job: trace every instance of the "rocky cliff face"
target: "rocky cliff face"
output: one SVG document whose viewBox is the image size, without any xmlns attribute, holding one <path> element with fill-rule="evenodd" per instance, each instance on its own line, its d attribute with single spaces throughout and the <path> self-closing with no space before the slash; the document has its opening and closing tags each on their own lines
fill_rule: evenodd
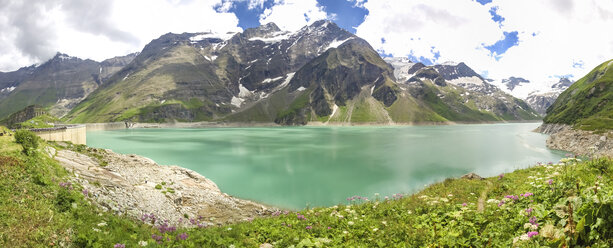
<svg viewBox="0 0 613 248">
<path fill-rule="evenodd" d="M 6 118 L 0 121 L 1 124 L 6 126 L 10 128 L 16 128 L 20 125 L 15 125 L 23 122 L 42 115 L 46 114 L 46 113 L 42 107 L 37 105 L 30 105 L 23 109 L 12 114 Z"/>
<path fill-rule="evenodd" d="M 14 72 L 0 74 L 0 118 L 4 117 L 29 105 L 37 104 L 48 108 L 51 115 L 62 116 L 110 77 L 135 56 L 133 55 L 115 58 L 100 63 L 90 60 L 84 60 L 59 53 L 54 57 L 41 65 L 22 68 Z"/>
<path fill-rule="evenodd" d="M 239 33 L 218 34 L 204 33 L 166 34 L 147 45 L 134 61 L 113 77 L 108 85 L 100 89 L 71 113 L 70 118 L 83 122 L 118 120 L 155 121 L 164 120 L 198 121 L 209 120 L 220 120 L 234 113 L 243 111 L 255 103 L 270 96 L 274 93 L 287 86 L 292 77 L 301 67 L 330 48 L 336 47 L 355 36 L 328 21 L 318 21 L 295 32 L 282 31 L 273 23 Z M 114 106 L 106 109 L 98 108 L 99 104 L 109 101 L 117 102 Z M 163 105 L 176 105 L 169 108 Z"/>
<path fill-rule="evenodd" d="M 413 63 L 394 58 L 385 59 L 395 67 L 394 73 L 399 78 L 409 78 L 399 85 L 406 85 L 412 96 L 425 102 L 438 114 L 450 120 L 474 121 L 515 120 L 523 120 L 538 119 L 539 115 L 523 101 L 505 93 L 495 86 L 485 80 L 464 63 L 454 63 L 448 62 L 440 65 L 426 66 L 420 63 Z"/>
</svg>

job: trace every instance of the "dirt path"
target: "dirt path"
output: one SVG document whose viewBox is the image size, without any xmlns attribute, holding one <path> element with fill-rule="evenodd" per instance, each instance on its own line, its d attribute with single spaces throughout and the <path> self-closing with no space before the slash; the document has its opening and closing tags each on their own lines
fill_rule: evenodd
<svg viewBox="0 0 613 248">
<path fill-rule="evenodd" d="M 477 209 L 478 212 L 482 212 L 484 211 L 485 203 L 487 196 L 488 192 L 490 191 L 492 187 L 492 183 L 488 181 L 486 181 L 487 187 L 482 191 L 478 200 Z"/>
</svg>

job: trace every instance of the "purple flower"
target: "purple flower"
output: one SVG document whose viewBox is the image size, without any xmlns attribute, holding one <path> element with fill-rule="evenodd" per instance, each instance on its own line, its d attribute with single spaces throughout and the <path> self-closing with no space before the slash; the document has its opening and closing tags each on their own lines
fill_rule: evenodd
<svg viewBox="0 0 613 248">
<path fill-rule="evenodd" d="M 523 194 L 520 196 L 527 197 L 534 195 L 533 193 L 529 192 Z"/>
<path fill-rule="evenodd" d="M 529 215 L 532 213 L 533 209 L 532 208 L 528 208 L 526 209 L 525 210 L 526 214 Z"/>
<path fill-rule="evenodd" d="M 332 228 L 328 226 L 327 228 L 328 230 L 332 229 Z"/>
<path fill-rule="evenodd" d="M 183 234 L 179 234 L 177 238 L 180 240 L 186 240 L 188 237 L 189 236 L 185 233 L 181 233 Z"/>
<path fill-rule="evenodd" d="M 548 182 L 549 185 L 552 185 L 553 183 L 553 179 L 549 179 Z"/>
<path fill-rule="evenodd" d="M 538 235 L 539 233 L 535 231 L 530 231 L 532 232 L 528 232 L 527 234 L 529 238 L 533 238 L 531 237 Z"/>
<path fill-rule="evenodd" d="M 72 186 L 71 182 L 60 182 L 59 184 L 60 186 L 70 190 L 72 190 Z"/>
<path fill-rule="evenodd" d="M 505 205 L 505 201 L 503 200 L 501 200 L 498 205 L 498 207 L 501 207 L 504 203 Z"/>
<path fill-rule="evenodd" d="M 498 176 L 500 181 L 502 178 L 503 180 L 504 174 L 504 173 L 502 173 Z"/>
<path fill-rule="evenodd" d="M 114 248 L 125 248 L 125 244 L 122 244 L 118 243 L 114 245 Z"/>
<path fill-rule="evenodd" d="M 463 203 L 462 206 L 465 207 L 467 206 L 467 203 Z"/>
<path fill-rule="evenodd" d="M 89 193 L 87 189 L 83 189 L 82 194 L 86 197 L 88 197 Z"/>
<path fill-rule="evenodd" d="M 507 195 L 504 197 L 510 199 L 514 200 L 514 201 L 519 199 L 519 197 L 515 195 Z"/>
<path fill-rule="evenodd" d="M 312 228 L 312 226 L 306 226 L 306 227 L 307 230 L 311 230 Z"/>
<path fill-rule="evenodd" d="M 529 220 L 529 222 L 533 225 L 534 225 L 538 226 L 538 222 L 536 221 L 538 221 L 536 217 L 534 216 L 532 216 Z"/>
</svg>

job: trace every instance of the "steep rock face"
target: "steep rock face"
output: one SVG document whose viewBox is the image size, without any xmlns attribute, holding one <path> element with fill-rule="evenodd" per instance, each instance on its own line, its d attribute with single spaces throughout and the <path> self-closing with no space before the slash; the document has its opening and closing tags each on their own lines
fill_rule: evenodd
<svg viewBox="0 0 613 248">
<path fill-rule="evenodd" d="M 541 115 L 543 116 L 546 114 L 546 110 L 553 104 L 559 95 L 561 93 L 557 92 L 550 92 L 546 93 L 541 93 L 531 94 L 526 98 L 526 102 L 536 111 Z"/>
<path fill-rule="evenodd" d="M 0 121 L 1 124 L 6 126 L 10 128 L 14 128 L 16 124 L 29 120 L 38 116 L 46 114 L 46 113 L 42 107 L 37 105 L 30 105 L 25 108 L 10 115 L 6 118 Z"/>
<path fill-rule="evenodd" d="M 409 91 L 413 97 L 420 99 L 438 114 L 449 120 L 466 121 L 524 120 L 536 119 L 540 117 L 523 101 L 503 92 L 495 86 L 485 80 L 464 63 L 454 63 L 448 62 L 440 65 L 428 66 L 421 64 L 403 63 L 397 59 L 386 59 L 389 63 L 395 66 L 395 72 L 410 78 L 402 83 L 408 86 Z"/>
<path fill-rule="evenodd" d="M 246 30 L 242 33 L 230 33 L 224 34 L 202 33 L 166 34 L 147 45 L 134 61 L 110 79 L 110 83 L 96 92 L 73 111 L 69 117 L 77 122 L 113 121 L 117 120 L 160 121 L 160 119 L 152 119 L 147 111 L 153 108 L 163 111 L 162 104 L 178 104 L 190 115 L 174 116 L 172 111 L 161 115 L 166 120 L 179 119 L 187 121 L 219 120 L 246 109 L 285 87 L 294 73 L 308 62 L 331 48 L 337 47 L 346 41 L 356 37 L 328 21 L 318 21 L 295 32 L 282 31 L 273 23 Z M 98 105 L 104 102 L 113 102 L 117 104 L 109 108 L 102 108 Z M 261 116 L 256 116 L 251 120 L 259 120 Z"/>
<path fill-rule="evenodd" d="M 392 68 L 381 59 L 368 43 L 361 39 L 356 38 L 346 42 L 337 48 L 330 49 L 300 69 L 294 76 L 289 84 L 289 92 L 304 91 L 297 100 L 300 104 L 294 109 L 288 108 L 289 112 L 279 114 L 275 122 L 283 124 L 305 124 L 304 120 L 312 119 L 311 112 L 317 117 L 324 117 L 332 114 L 333 106 L 346 106 L 348 100 L 355 98 L 361 92 L 363 87 L 367 86 L 371 89 L 373 97 L 388 106 L 392 105 L 397 98 L 397 90 L 394 81 Z M 306 102 L 303 98 L 307 98 Z"/>
<path fill-rule="evenodd" d="M 571 125 L 578 129 L 593 130 L 600 130 L 613 129 L 613 59 L 601 64 L 585 76 L 573 84 L 560 95 L 552 106 L 547 111 L 547 115 L 544 119 L 544 123 L 555 123 Z"/>
<path fill-rule="evenodd" d="M 552 105 L 559 95 L 573 83 L 572 81 L 566 78 L 561 78 L 557 81 L 541 82 L 531 82 L 522 78 L 515 77 L 511 77 L 500 81 L 491 80 L 491 83 L 495 85 L 507 93 L 524 100 L 535 110 L 541 115 L 544 116 L 548 107 Z"/>
<path fill-rule="evenodd" d="M 510 77 L 510 78 L 502 80 L 502 84 L 506 86 L 506 88 L 512 91 L 515 87 L 523 83 L 529 83 L 530 81 L 523 78 L 517 77 Z"/>
<path fill-rule="evenodd" d="M 90 93 L 105 82 L 109 76 L 116 72 L 124 65 L 134 57 L 134 55 L 119 57 L 100 63 L 90 60 L 84 60 L 59 53 L 50 60 L 38 66 L 25 67 L 14 72 L 4 73 L 0 75 L 0 117 L 6 116 L 29 105 L 36 104 L 50 108 L 50 113 L 57 116 L 62 116 Z"/>
</svg>

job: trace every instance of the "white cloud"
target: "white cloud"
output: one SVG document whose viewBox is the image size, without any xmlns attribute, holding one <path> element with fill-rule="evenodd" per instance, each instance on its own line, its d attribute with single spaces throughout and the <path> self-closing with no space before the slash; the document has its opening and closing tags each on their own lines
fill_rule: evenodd
<svg viewBox="0 0 613 248">
<path fill-rule="evenodd" d="M 0 9 L 0 43 L 0 71 L 14 70 L 20 67 L 43 62 L 51 57 L 58 51 L 82 58 L 88 58 L 100 61 L 107 58 L 141 50 L 147 43 L 165 33 L 171 32 L 175 33 L 213 31 L 222 32 L 242 30 L 238 27 L 238 20 L 233 13 L 217 13 L 214 7 L 221 4 L 221 0 L 190 1 L 186 0 L 162 0 L 100 1 L 102 4 L 85 0 L 36 0 L 25 2 L 16 1 L 4 1 Z"/>
<path fill-rule="evenodd" d="M 260 17 L 260 24 L 265 24 L 271 22 L 273 22 L 278 25 L 281 29 L 293 31 L 297 30 L 318 20 L 327 19 L 328 16 L 323 7 L 319 6 L 316 0 L 275 0 L 274 5 L 270 8 L 265 9 L 263 14 Z"/>
<path fill-rule="evenodd" d="M 363 5 L 370 11 L 364 22 L 357 29 L 357 35 L 367 39 L 375 48 L 395 56 L 422 56 L 434 60 L 434 52 L 440 52 L 440 57 L 436 62 L 443 62 L 448 60 L 465 62 L 478 72 L 488 71 L 490 77 L 501 78 L 512 76 L 520 76 L 536 82 L 547 80 L 549 76 L 574 74 L 576 80 L 603 61 L 613 58 L 613 36 L 608 31 L 613 25 L 613 2 L 592 0 L 553 0 L 541 1 L 519 0 L 496 0 L 484 6 L 472 0 L 443 0 L 431 1 L 425 0 L 405 1 L 401 0 L 379 1 L 370 0 Z M 484 47 L 504 38 L 503 32 L 518 31 L 519 44 L 507 50 L 498 61 Z M 498 14 L 505 18 L 501 25 L 491 20 L 490 9 L 498 5 Z M 573 64 L 579 61 L 584 63 L 583 68 L 574 68 Z"/>
</svg>

